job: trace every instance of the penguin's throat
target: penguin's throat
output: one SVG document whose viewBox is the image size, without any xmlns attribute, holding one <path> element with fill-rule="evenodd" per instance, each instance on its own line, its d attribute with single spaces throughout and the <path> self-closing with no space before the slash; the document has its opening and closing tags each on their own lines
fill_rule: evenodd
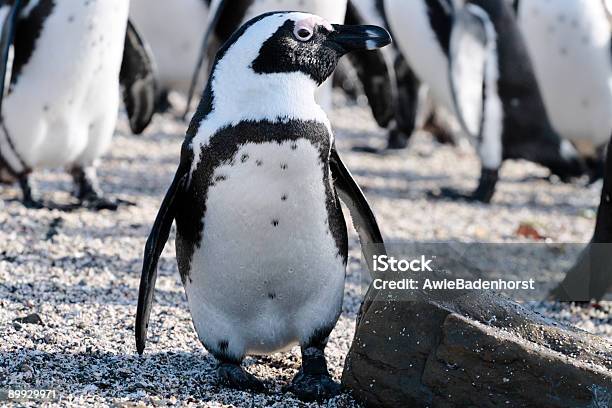
<svg viewBox="0 0 612 408">
<path fill-rule="evenodd" d="M 312 117 L 314 111 L 318 114 L 321 108 L 316 102 L 315 95 L 317 83 L 304 75 L 280 73 L 260 75 L 255 79 L 245 83 L 238 78 L 234 78 L 231 84 L 213 82 L 214 108 L 217 112 L 232 112 L 241 111 L 241 116 L 252 119 L 283 117 L 292 117 L 298 119 L 304 117 Z"/>
</svg>

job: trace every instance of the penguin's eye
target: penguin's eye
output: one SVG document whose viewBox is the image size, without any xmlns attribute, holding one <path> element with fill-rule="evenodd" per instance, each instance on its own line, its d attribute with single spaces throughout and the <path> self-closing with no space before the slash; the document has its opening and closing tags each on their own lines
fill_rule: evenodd
<svg viewBox="0 0 612 408">
<path fill-rule="evenodd" d="M 298 28 L 294 31 L 294 36 L 295 36 L 297 40 L 304 42 L 309 41 L 313 36 L 313 31 L 307 28 L 302 27 Z"/>
</svg>

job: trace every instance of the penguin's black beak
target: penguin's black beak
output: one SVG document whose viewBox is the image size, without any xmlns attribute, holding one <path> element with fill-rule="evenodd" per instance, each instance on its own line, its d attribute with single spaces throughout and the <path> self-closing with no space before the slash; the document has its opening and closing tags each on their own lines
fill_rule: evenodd
<svg viewBox="0 0 612 408">
<path fill-rule="evenodd" d="M 372 50 L 379 49 L 391 44 L 392 40 L 388 31 L 381 27 L 369 25 L 341 25 L 333 24 L 334 31 L 329 34 L 327 41 L 332 48 L 342 55 L 353 51 Z"/>
</svg>

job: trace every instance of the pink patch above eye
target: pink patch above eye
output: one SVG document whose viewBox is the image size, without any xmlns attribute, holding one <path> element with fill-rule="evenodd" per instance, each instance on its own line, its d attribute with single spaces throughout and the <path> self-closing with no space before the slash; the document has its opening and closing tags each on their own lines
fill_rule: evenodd
<svg viewBox="0 0 612 408">
<path fill-rule="evenodd" d="M 295 33 L 299 32 L 299 30 L 304 29 L 314 33 L 316 26 L 322 26 L 326 28 L 330 32 L 334 30 L 332 25 L 326 20 L 318 16 L 314 16 L 314 15 L 296 22 L 295 29 Z"/>
</svg>

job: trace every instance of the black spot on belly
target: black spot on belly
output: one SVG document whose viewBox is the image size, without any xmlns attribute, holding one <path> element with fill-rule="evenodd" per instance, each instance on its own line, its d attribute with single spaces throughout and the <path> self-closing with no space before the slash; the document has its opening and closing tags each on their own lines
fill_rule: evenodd
<svg viewBox="0 0 612 408">
<path fill-rule="evenodd" d="M 282 170 L 286 170 L 288 169 L 288 165 L 286 163 L 282 163 L 284 164 L 281 164 L 281 168 Z"/>
<path fill-rule="evenodd" d="M 296 143 L 292 143 L 291 146 L 291 150 L 297 150 L 298 146 Z"/>
<path fill-rule="evenodd" d="M 279 220 L 275 219 L 273 221 L 272 219 L 272 224 L 275 228 L 276 227 L 279 225 Z"/>
<path fill-rule="evenodd" d="M 35 49 L 37 41 L 40 36 L 44 25 L 47 19 L 52 12 L 55 6 L 55 1 L 51 0 L 41 0 L 34 6 L 29 14 L 26 18 L 20 20 L 16 28 L 14 44 L 14 57 L 9 92 L 13 89 L 18 80 L 23 68 L 30 60 Z M 29 1 L 26 1 L 24 5 L 28 5 Z"/>
<path fill-rule="evenodd" d="M 223 175 L 219 175 L 215 177 L 214 182 L 216 183 L 220 182 L 225 181 L 227 180 L 227 176 Z"/>
<path fill-rule="evenodd" d="M 284 194 L 286 195 L 282 195 L 281 198 L 282 201 L 287 201 L 288 197 L 288 195 Z"/>
<path fill-rule="evenodd" d="M 222 340 L 218 342 L 218 347 L 220 352 L 222 353 L 226 353 L 229 346 L 229 342 L 226 340 Z"/>
<path fill-rule="evenodd" d="M 256 163 L 257 166 L 260 167 L 263 165 L 263 161 L 261 160 L 257 160 Z"/>
<path fill-rule="evenodd" d="M 276 299 L 276 294 L 272 292 L 271 292 L 269 293 L 268 294 L 268 298 L 272 300 Z"/>
<path fill-rule="evenodd" d="M 244 163 L 248 161 L 249 157 L 249 155 L 247 154 L 243 154 L 241 157 L 241 162 Z"/>
</svg>

